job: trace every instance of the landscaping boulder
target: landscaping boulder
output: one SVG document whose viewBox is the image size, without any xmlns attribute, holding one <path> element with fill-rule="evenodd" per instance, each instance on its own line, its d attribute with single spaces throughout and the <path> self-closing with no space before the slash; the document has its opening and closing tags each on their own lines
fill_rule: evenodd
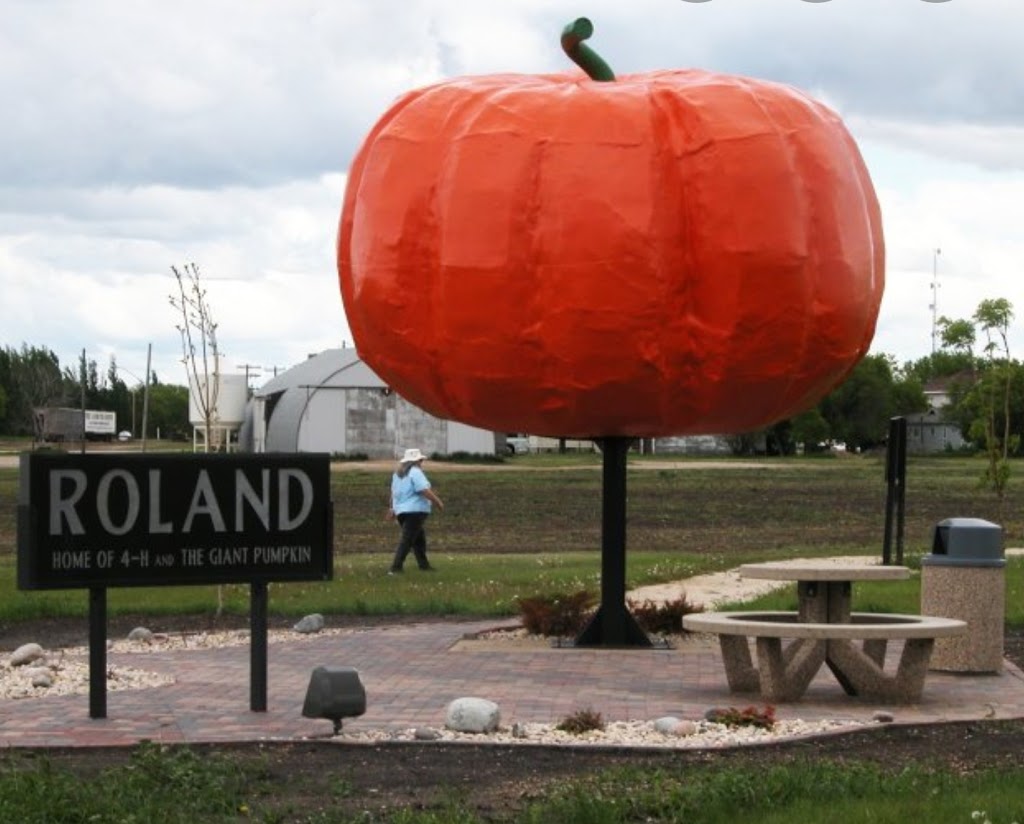
<svg viewBox="0 0 1024 824">
<path fill-rule="evenodd" d="M 46 653 L 44 649 L 37 643 L 28 643 L 18 647 L 11 655 L 9 664 L 13 667 L 24 666 L 32 663 L 44 657 Z"/>
<path fill-rule="evenodd" d="M 672 716 L 666 716 L 656 719 L 653 723 L 654 729 L 661 734 L 674 734 L 676 727 L 680 724 L 680 719 Z"/>
<path fill-rule="evenodd" d="M 29 671 L 31 679 L 31 685 L 35 688 L 48 688 L 52 686 L 53 682 L 53 675 L 51 671 L 45 668 L 36 668 Z"/>
<path fill-rule="evenodd" d="M 294 625 L 293 631 L 304 634 L 312 634 L 320 632 L 325 626 L 324 617 L 320 614 L 311 614 L 303 617 L 299 622 Z"/>
<path fill-rule="evenodd" d="M 426 727 L 419 727 L 414 730 L 414 739 L 422 741 L 432 741 L 440 739 L 442 735 L 441 732 L 435 729 Z"/>
<path fill-rule="evenodd" d="M 493 702 L 479 697 L 465 697 L 454 700 L 448 705 L 446 715 L 446 727 L 456 732 L 473 733 L 487 733 L 494 732 L 499 726 L 501 714 L 499 706 Z"/>
</svg>

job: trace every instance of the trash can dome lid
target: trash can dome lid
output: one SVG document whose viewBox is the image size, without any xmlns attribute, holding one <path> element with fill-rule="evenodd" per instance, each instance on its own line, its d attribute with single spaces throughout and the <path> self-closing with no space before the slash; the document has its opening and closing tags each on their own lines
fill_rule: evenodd
<svg viewBox="0 0 1024 824">
<path fill-rule="evenodd" d="M 937 526 L 944 527 L 977 528 L 1001 528 L 996 524 L 983 519 L 971 517 L 954 517 L 940 521 Z"/>
</svg>

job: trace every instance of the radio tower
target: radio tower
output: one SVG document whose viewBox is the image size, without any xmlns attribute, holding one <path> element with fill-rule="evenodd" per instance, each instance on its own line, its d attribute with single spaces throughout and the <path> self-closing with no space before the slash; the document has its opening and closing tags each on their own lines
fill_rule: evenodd
<svg viewBox="0 0 1024 824">
<path fill-rule="evenodd" d="M 931 286 L 932 294 L 932 301 L 929 308 L 932 310 L 932 327 L 931 331 L 932 345 L 932 354 L 935 354 L 937 346 L 938 325 L 937 298 L 937 291 L 939 287 L 937 272 L 937 261 L 941 251 L 940 247 L 933 250 L 933 274 Z"/>
</svg>

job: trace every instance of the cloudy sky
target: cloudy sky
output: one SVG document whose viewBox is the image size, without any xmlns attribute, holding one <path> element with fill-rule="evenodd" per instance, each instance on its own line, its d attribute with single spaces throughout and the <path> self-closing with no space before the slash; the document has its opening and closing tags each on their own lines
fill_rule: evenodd
<svg viewBox="0 0 1024 824">
<path fill-rule="evenodd" d="M 1024 111 L 1024 2 L 1010 0 L 359 0 L 0 0 L 0 346 L 45 345 L 71 366 L 83 348 L 103 369 L 114 354 L 129 384 L 144 373 L 147 343 L 153 346 L 153 367 L 163 382 L 185 383 L 180 342 L 168 298 L 175 286 L 170 267 L 198 263 L 207 285 L 228 367 L 260 374 L 253 384 L 317 351 L 351 342 L 337 287 L 334 239 L 348 165 L 363 136 L 396 96 L 409 89 L 461 74 L 561 71 L 569 68 L 557 42 L 562 25 L 583 14 L 595 22 L 594 46 L 619 74 L 691 66 L 776 80 L 802 88 L 837 109 L 860 144 L 882 204 L 887 248 L 887 287 L 873 349 L 906 361 L 931 352 L 933 277 L 937 274 L 938 314 L 967 318 L 982 298 L 1007 297 L 1019 313 L 1010 349 L 1024 357 Z"/>
</svg>

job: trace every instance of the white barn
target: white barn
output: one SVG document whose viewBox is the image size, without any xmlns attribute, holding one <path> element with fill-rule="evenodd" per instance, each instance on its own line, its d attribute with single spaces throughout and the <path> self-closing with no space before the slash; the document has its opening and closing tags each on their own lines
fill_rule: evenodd
<svg viewBox="0 0 1024 824">
<path fill-rule="evenodd" d="M 280 374 L 255 392 L 248 406 L 239 436 L 241 450 L 259 452 L 322 452 L 351 455 L 364 454 L 371 458 L 394 458 L 408 447 L 417 447 L 427 454 L 450 454 L 458 452 L 495 454 L 498 444 L 495 433 L 463 424 L 435 418 L 397 395 L 358 357 L 355 349 L 344 348 L 327 350 Z"/>
</svg>

